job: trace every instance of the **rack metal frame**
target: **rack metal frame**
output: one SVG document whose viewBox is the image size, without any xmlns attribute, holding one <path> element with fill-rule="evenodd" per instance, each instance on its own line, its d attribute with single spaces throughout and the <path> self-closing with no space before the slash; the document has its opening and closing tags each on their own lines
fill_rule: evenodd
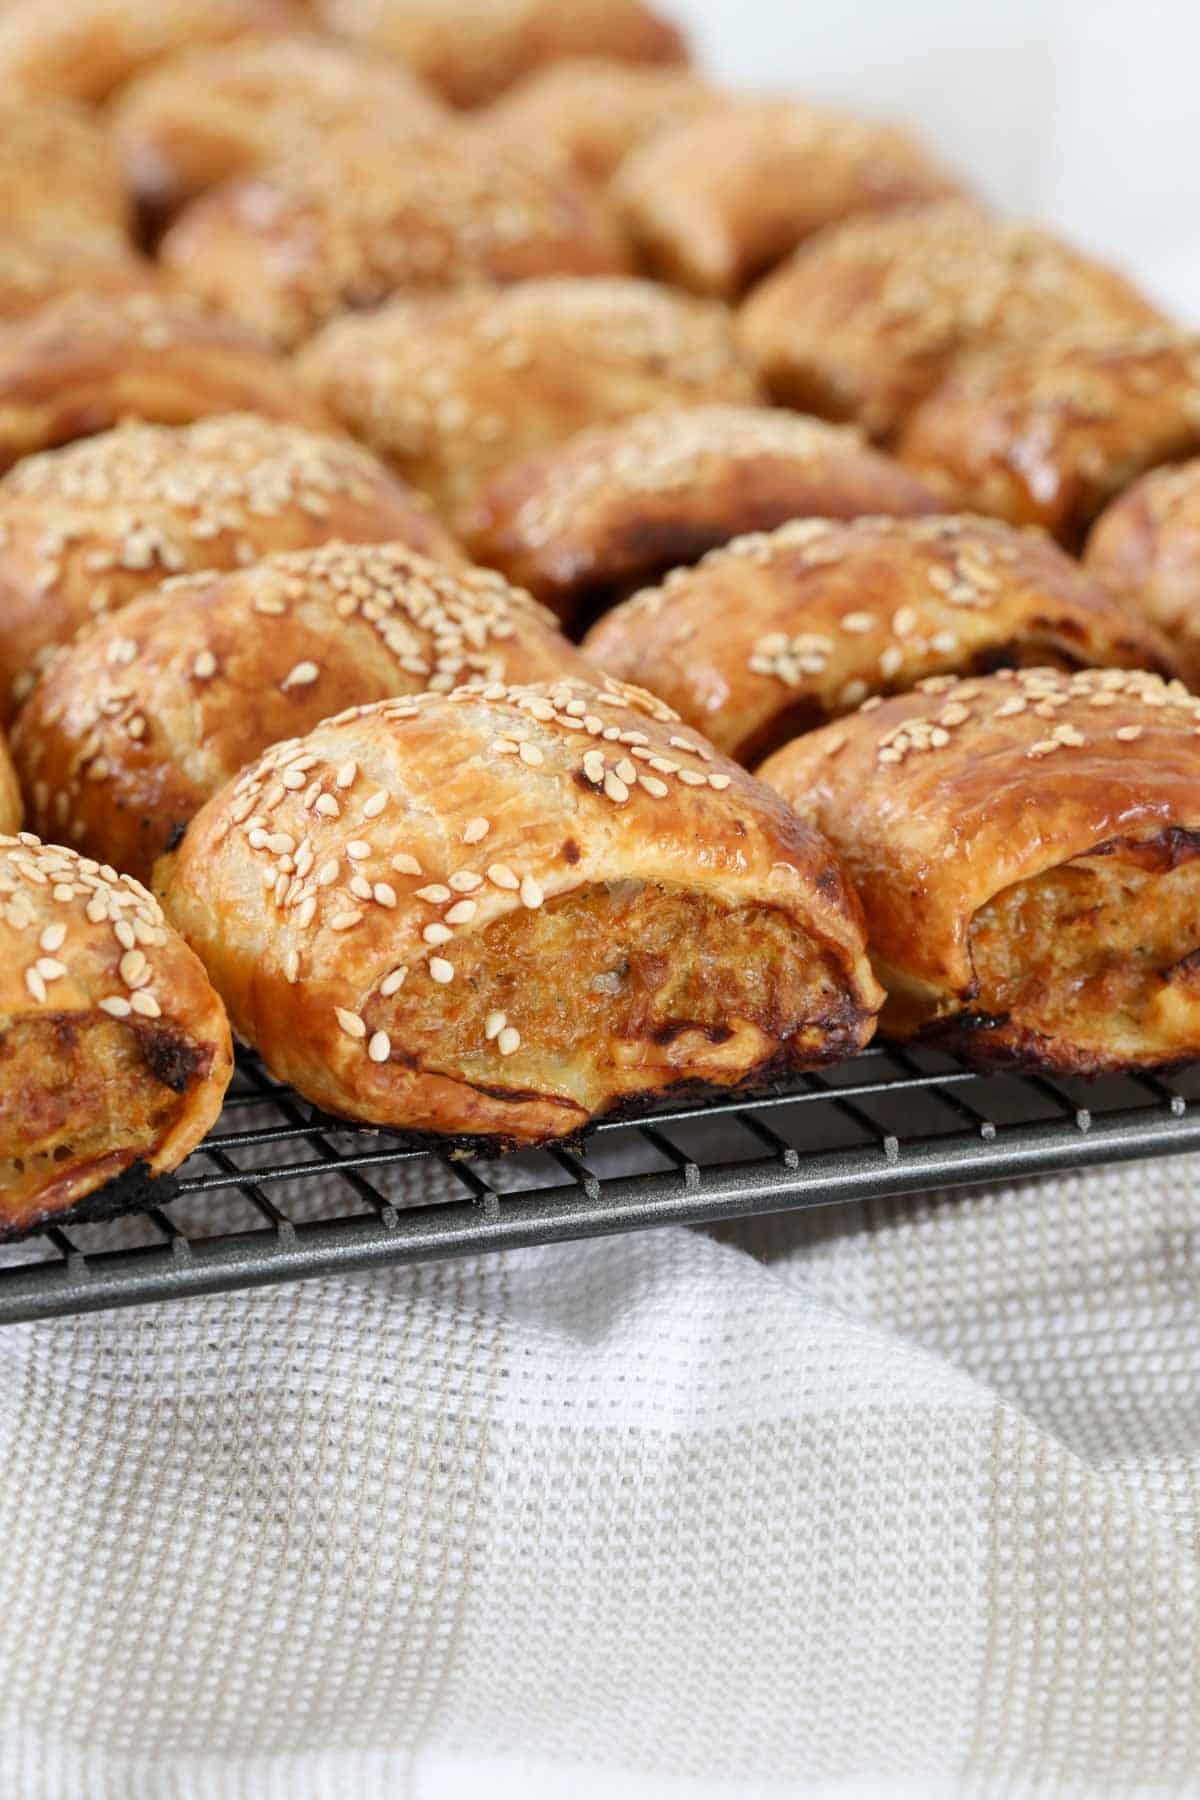
<svg viewBox="0 0 1200 1800">
<path fill-rule="evenodd" d="M 140 1214 L 130 1243 L 130 1220 L 52 1228 L 0 1253 L 0 1324 L 219 1293 L 332 1274 L 676 1224 L 705 1224 L 763 1213 L 819 1208 L 1200 1149 L 1200 1065 L 1167 1077 L 1143 1075 L 1093 1084 L 1026 1075 L 980 1077 L 932 1053 L 873 1049 L 839 1068 L 806 1076 L 784 1093 L 662 1112 L 633 1123 L 602 1124 L 582 1143 L 494 1161 L 457 1160 L 393 1134 L 353 1129 L 314 1110 L 249 1056 L 242 1058 L 219 1125 L 180 1173 L 153 1183 L 154 1206 Z M 93 1214 L 118 1211 L 125 1197 L 118 1186 L 92 1206 Z M 250 1211 L 232 1227 L 221 1203 L 236 1195 Z M 319 1201 L 317 1217 L 306 1217 L 305 1195 Z M 413 1188 L 437 1194 L 413 1201 Z M 409 1193 L 392 1192 L 397 1175 Z"/>
</svg>

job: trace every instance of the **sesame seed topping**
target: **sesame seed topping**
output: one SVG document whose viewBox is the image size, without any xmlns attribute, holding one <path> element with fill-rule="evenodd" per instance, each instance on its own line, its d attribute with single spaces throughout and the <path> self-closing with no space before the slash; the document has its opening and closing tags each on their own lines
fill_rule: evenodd
<svg viewBox="0 0 1200 1800">
<path fill-rule="evenodd" d="M 362 921 L 363 915 L 358 909 L 347 909 L 334 915 L 330 921 L 331 929 L 339 932 L 351 929 Z"/>
<path fill-rule="evenodd" d="M 337 787 L 344 790 L 352 787 L 357 775 L 357 763 L 351 759 L 342 763 L 337 771 L 335 779 Z"/>
<path fill-rule="evenodd" d="M 378 1029 L 372 1036 L 368 1044 L 367 1053 L 370 1060 L 379 1064 L 387 1062 L 391 1054 L 391 1042 L 387 1032 Z"/>
<path fill-rule="evenodd" d="M 53 953 L 62 947 L 65 940 L 67 928 L 64 922 L 56 921 L 46 926 L 40 934 L 39 943 L 41 949 L 49 953 Z"/>
<path fill-rule="evenodd" d="M 141 988 L 131 994 L 130 1003 L 132 1010 L 142 1016 L 150 1018 L 155 1018 L 161 1016 L 161 1008 L 155 996 L 146 988 Z"/>
<path fill-rule="evenodd" d="M 109 996 L 101 999 L 97 1002 L 98 1008 L 113 1017 L 120 1019 L 129 1017 L 132 1009 L 129 1001 L 122 996 Z"/>
<path fill-rule="evenodd" d="M 504 1029 L 507 1023 L 507 1015 L 502 1011 L 491 1011 L 485 1019 L 484 1032 L 487 1041 L 493 1041 Z"/>
<path fill-rule="evenodd" d="M 335 1014 L 339 1025 L 344 1033 L 353 1039 L 360 1040 L 366 1037 L 367 1028 L 364 1021 L 358 1013 L 340 1007 L 335 1009 Z"/>
<path fill-rule="evenodd" d="M 520 886 L 520 895 L 523 905 L 530 909 L 536 909 L 543 904 L 544 895 L 540 885 L 531 875 L 526 875 L 522 880 Z"/>
<path fill-rule="evenodd" d="M 463 832 L 462 841 L 466 844 L 470 845 L 480 842 L 488 833 L 490 829 L 490 822 L 486 819 L 479 816 L 469 821 Z"/>
<path fill-rule="evenodd" d="M 385 976 L 381 982 L 379 988 L 380 995 L 384 998 L 391 998 L 403 985 L 407 976 L 407 969 L 403 967 L 398 967 Z"/>
<path fill-rule="evenodd" d="M 47 998 L 47 992 L 43 978 L 37 968 L 31 965 L 24 970 L 24 982 L 29 993 L 34 1000 L 39 1003 L 44 1003 Z"/>
<path fill-rule="evenodd" d="M 520 885 L 518 877 L 506 864 L 494 863 L 489 866 L 486 872 L 488 880 L 496 887 L 507 890 L 516 891 Z"/>
<path fill-rule="evenodd" d="M 373 819 L 379 816 L 387 806 L 389 796 L 385 790 L 381 790 L 372 796 L 364 803 L 362 815 L 366 818 Z"/>
<path fill-rule="evenodd" d="M 506 1057 L 513 1054 L 519 1049 L 521 1042 L 520 1034 L 515 1028 L 507 1025 L 497 1033 L 496 1042 L 497 1049 L 501 1055 Z"/>
<path fill-rule="evenodd" d="M 192 662 L 192 673 L 195 678 L 201 680 L 207 680 L 216 675 L 218 668 L 217 658 L 211 650 L 205 649 L 198 653 Z"/>
<path fill-rule="evenodd" d="M 311 661 L 305 660 L 296 664 L 284 678 L 280 685 L 283 690 L 311 685 L 319 679 L 320 671 L 317 665 Z"/>
<path fill-rule="evenodd" d="M 432 946 L 440 946 L 450 941 L 453 935 L 452 930 L 440 922 L 434 922 L 424 927 L 422 933 L 424 941 Z"/>
<path fill-rule="evenodd" d="M 1117 739 L 1128 742 L 1136 741 L 1142 734 L 1143 728 L 1138 725 L 1127 725 L 1118 728 L 1115 733 Z"/>
<path fill-rule="evenodd" d="M 423 873 L 422 867 L 415 857 L 407 853 L 400 852 L 393 856 L 391 860 L 391 868 L 396 872 L 413 876 L 420 877 Z"/>
<path fill-rule="evenodd" d="M 442 985 L 447 985 L 454 979 L 454 966 L 446 960 L 436 956 L 430 958 L 428 964 L 429 974 L 434 981 Z"/>
<path fill-rule="evenodd" d="M 348 858 L 355 861 L 367 860 L 372 854 L 371 846 L 367 841 L 355 839 L 346 843 L 345 852 Z"/>
<path fill-rule="evenodd" d="M 446 921 L 451 925 L 456 925 L 468 923 L 473 919 L 477 911 L 477 903 L 468 899 L 464 899 L 451 906 L 445 914 Z"/>
</svg>

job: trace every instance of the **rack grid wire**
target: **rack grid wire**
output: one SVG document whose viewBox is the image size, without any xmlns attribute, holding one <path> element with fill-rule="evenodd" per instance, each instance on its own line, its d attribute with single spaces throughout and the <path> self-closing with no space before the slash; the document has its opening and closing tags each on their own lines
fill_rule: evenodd
<svg viewBox="0 0 1200 1800">
<path fill-rule="evenodd" d="M 703 1224 L 770 1212 L 863 1203 L 882 1198 L 1200 1149 L 1200 1064 L 1177 1072 L 1081 1082 L 1013 1074 L 980 1076 L 934 1052 L 876 1048 L 765 1097 L 719 1099 L 703 1107 L 661 1111 L 633 1122 L 602 1123 L 580 1144 L 523 1152 L 493 1161 L 456 1159 L 396 1134 L 366 1130 L 323 1115 L 270 1076 L 254 1056 L 241 1056 L 219 1125 L 177 1174 L 154 1183 L 155 1207 L 105 1222 L 54 1227 L 0 1251 L 0 1324 L 229 1291 L 384 1265 L 458 1256 L 671 1224 Z M 120 1202 L 119 1188 L 99 1200 L 100 1213 Z"/>
</svg>

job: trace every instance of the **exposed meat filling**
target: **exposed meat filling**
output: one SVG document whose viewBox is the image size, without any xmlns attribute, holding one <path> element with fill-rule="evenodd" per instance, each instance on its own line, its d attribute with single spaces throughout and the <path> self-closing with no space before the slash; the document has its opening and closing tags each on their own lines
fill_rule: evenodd
<svg viewBox="0 0 1200 1800">
<path fill-rule="evenodd" d="M 1122 1059 L 1169 1060 L 1194 1048 L 1200 1004 L 1200 957 L 1200 855 L 1188 833 L 1170 833 L 1148 845 L 1118 844 L 1075 860 L 1003 892 L 975 914 L 970 944 L 980 989 L 973 1008 L 987 1015 L 1009 1016 L 1017 1026 L 1063 1040 L 1109 1065 Z"/>
<path fill-rule="evenodd" d="M 365 1010 L 369 1026 L 389 1028 L 394 1055 L 494 1091 L 550 1094 L 594 1112 L 630 1093 L 688 1080 L 728 1085 L 781 1054 L 800 1063 L 824 1060 L 855 1046 L 857 1015 L 831 958 L 781 911 L 762 905 L 731 909 L 690 891 L 634 882 L 591 885 L 533 910 L 521 909 L 453 945 L 454 979 L 441 986 L 418 966 L 393 1002 L 371 999 Z"/>
<path fill-rule="evenodd" d="M 29 1199 L 58 1173 L 111 1156 L 113 1173 L 151 1151 L 169 1127 L 180 1100 L 174 1083 L 163 1081 L 148 1063 L 142 1036 L 129 1025 L 103 1016 L 66 1014 L 0 1020 L 0 1219 L 18 1223 L 30 1209 Z"/>
</svg>

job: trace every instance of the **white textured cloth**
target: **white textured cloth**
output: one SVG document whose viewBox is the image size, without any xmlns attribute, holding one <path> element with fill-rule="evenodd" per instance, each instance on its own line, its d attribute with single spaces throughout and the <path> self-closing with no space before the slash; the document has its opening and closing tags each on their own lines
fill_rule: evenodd
<svg viewBox="0 0 1200 1800">
<path fill-rule="evenodd" d="M 3 1800 L 370 1800 L 374 1796 L 751 1800 L 760 1795 L 1173 1795 L 1200 1791 L 1196 1563 L 1200 1515 L 1200 1158 L 705 1232 L 677 1229 L 0 1331 L 0 1789 Z"/>
</svg>

